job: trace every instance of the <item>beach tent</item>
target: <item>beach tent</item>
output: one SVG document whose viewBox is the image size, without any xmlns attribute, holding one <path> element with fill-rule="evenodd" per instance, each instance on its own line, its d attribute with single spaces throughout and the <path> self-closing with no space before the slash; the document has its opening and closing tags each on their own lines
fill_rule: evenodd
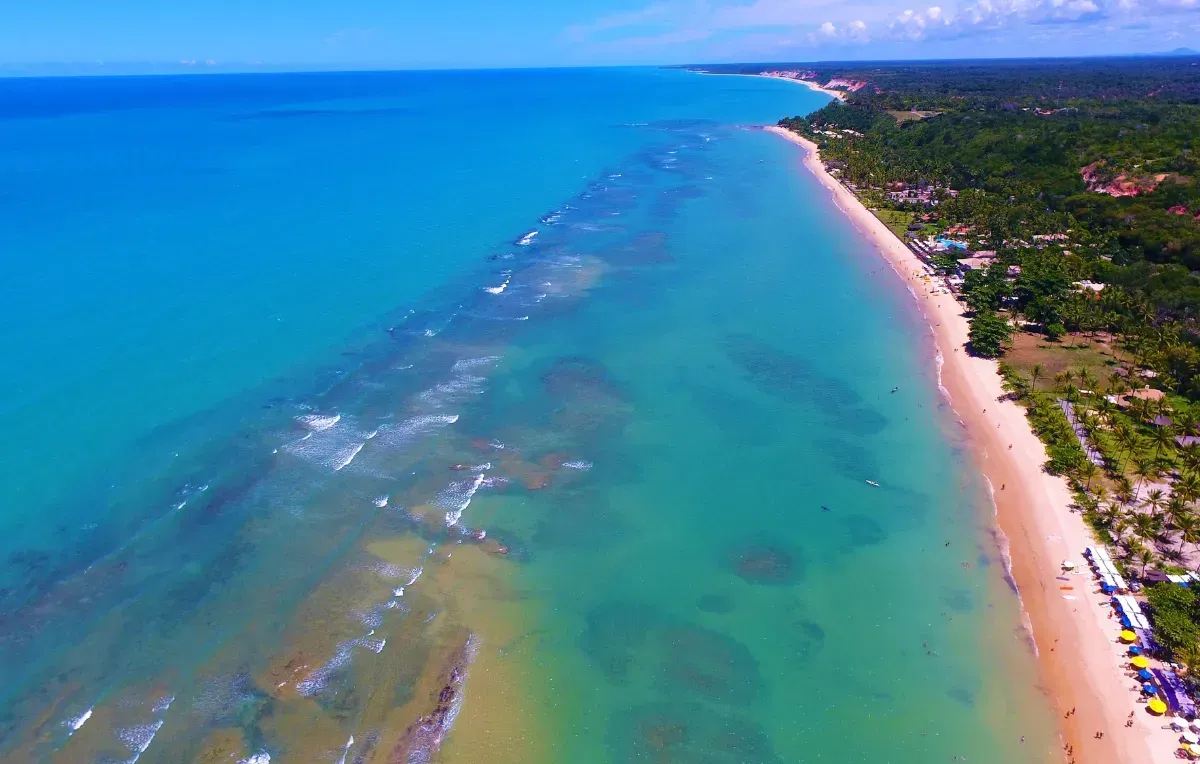
<svg viewBox="0 0 1200 764">
<path fill-rule="evenodd" d="M 1137 633 L 1139 640 L 1145 651 L 1152 653 L 1158 653 L 1162 652 L 1162 648 L 1154 638 L 1152 633 L 1147 629 L 1134 629 L 1135 633 Z"/>
<path fill-rule="evenodd" d="M 1149 630 L 1150 626 L 1149 623 L 1141 609 L 1140 604 L 1132 596 L 1126 595 L 1117 595 L 1112 598 L 1117 605 L 1123 615 L 1122 623 L 1128 622 L 1127 626 L 1137 629 Z"/>
<path fill-rule="evenodd" d="M 1170 709 L 1178 715 L 1195 718 L 1197 709 L 1188 693 L 1185 685 L 1175 672 L 1161 669 L 1154 669 L 1152 673 L 1160 686 Z"/>
</svg>

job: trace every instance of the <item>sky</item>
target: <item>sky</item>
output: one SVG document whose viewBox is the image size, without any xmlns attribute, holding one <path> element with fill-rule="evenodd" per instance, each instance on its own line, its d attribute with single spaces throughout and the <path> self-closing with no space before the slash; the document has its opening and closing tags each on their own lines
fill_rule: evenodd
<svg viewBox="0 0 1200 764">
<path fill-rule="evenodd" d="M 984 57 L 1061 56 L 1154 53 L 1181 47 L 1200 48 L 1200 0 L 960 0 L 718 0 L 309 0 L 0 0 L 0 72 L 17 73 L 138 68 L 200 71 L 295 68 L 462 68 Z"/>
</svg>

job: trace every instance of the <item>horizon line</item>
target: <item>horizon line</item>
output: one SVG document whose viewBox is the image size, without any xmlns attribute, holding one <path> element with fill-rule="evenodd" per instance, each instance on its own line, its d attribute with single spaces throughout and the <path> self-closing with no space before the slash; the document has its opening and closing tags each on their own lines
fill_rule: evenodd
<svg viewBox="0 0 1200 764">
<path fill-rule="evenodd" d="M 924 64 L 972 62 L 1062 61 L 1161 58 L 1200 58 L 1200 51 L 1184 49 L 1180 52 L 1168 51 L 1146 53 L 1104 54 L 1085 54 L 1065 56 L 991 56 L 924 58 L 862 58 L 802 60 L 794 59 L 727 61 L 715 62 L 500 66 L 413 66 L 378 64 L 340 64 L 237 62 L 223 63 L 212 61 L 202 63 L 183 61 L 47 62 L 0 63 L 0 79 L 39 79 L 95 77 L 176 76 L 202 76 L 244 74 L 297 74 L 415 72 L 429 73 L 446 72 L 483 72 L 649 68 L 682 69 L 698 67 L 784 65 L 823 66 L 877 64 Z M 103 71 L 123 67 L 133 69 L 170 69 L 170 71 Z M 69 73 L 59 73 L 54 69 L 79 68 Z"/>
</svg>

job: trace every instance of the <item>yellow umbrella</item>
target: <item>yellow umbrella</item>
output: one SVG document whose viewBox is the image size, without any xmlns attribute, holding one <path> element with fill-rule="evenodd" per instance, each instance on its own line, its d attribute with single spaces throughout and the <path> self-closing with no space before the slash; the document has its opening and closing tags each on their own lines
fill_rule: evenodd
<svg viewBox="0 0 1200 764">
<path fill-rule="evenodd" d="M 1139 655 L 1132 658 L 1131 662 L 1134 667 L 1141 669 L 1147 668 L 1149 665 L 1149 660 L 1145 656 Z"/>
<path fill-rule="evenodd" d="M 1120 634 L 1120 639 L 1126 643 L 1130 643 L 1135 642 L 1137 638 L 1136 634 L 1132 631 L 1128 630 L 1123 630 Z"/>
<path fill-rule="evenodd" d="M 1148 705 L 1149 710 L 1153 713 L 1158 714 L 1164 714 L 1167 708 L 1165 703 L 1160 698 L 1153 698 Z"/>
</svg>

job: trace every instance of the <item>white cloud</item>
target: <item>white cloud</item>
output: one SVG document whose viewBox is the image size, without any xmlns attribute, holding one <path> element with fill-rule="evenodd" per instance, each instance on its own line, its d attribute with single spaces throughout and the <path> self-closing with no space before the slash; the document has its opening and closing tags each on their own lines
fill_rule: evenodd
<svg viewBox="0 0 1200 764">
<path fill-rule="evenodd" d="M 947 11 L 939 6 L 932 6 L 920 11 L 906 10 L 897 15 L 889 25 L 890 34 L 897 39 L 918 40 L 940 37 L 955 37 L 1004 28 L 1016 24 L 1042 24 L 1078 22 L 1102 18 L 1108 14 L 1093 0 L 977 0 L 959 8 L 957 13 Z M 1113 7 L 1125 2 L 1133 0 L 1113 0 Z M 1197 0 L 1170 0 L 1178 2 L 1194 2 Z"/>
<path fill-rule="evenodd" d="M 896 41 L 950 40 L 1028 25 L 1073 24 L 1082 26 L 1097 22 L 1145 21 L 1148 17 L 1200 10 L 1200 0 L 947 0 L 949 4 L 904 8 L 898 0 L 657 0 L 639 9 L 600 17 L 589 23 L 570 27 L 564 34 L 570 42 L 609 46 L 629 44 L 638 46 L 667 45 L 707 40 L 709 47 L 722 46 L 739 37 L 747 40 L 773 34 L 775 40 L 806 41 L 809 45 L 865 43 L 884 38 Z"/>
<path fill-rule="evenodd" d="M 868 43 L 870 39 L 866 23 L 861 20 L 853 20 L 839 25 L 829 21 L 824 22 L 813 32 L 809 36 L 809 41 L 815 44 L 824 43 Z"/>
</svg>

